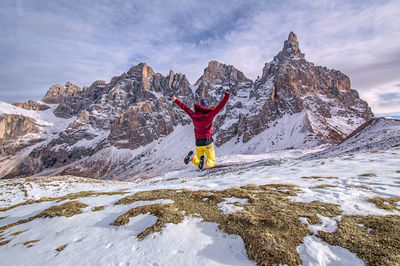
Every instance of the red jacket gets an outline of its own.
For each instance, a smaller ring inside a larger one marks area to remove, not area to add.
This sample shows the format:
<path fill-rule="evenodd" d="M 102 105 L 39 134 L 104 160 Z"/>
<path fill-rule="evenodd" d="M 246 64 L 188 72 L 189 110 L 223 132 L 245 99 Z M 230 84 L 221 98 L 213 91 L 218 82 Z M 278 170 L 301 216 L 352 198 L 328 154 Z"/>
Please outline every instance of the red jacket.
<path fill-rule="evenodd" d="M 203 108 L 204 111 L 199 110 L 200 106 L 195 105 L 196 112 L 192 110 L 180 101 L 175 99 L 175 103 L 181 108 L 189 115 L 192 120 L 194 125 L 195 137 L 197 139 L 205 139 L 213 137 L 212 127 L 212 123 L 214 118 L 223 108 L 226 104 L 230 96 L 228 92 L 226 92 L 224 97 L 220 103 L 215 107 L 207 108 Z"/>

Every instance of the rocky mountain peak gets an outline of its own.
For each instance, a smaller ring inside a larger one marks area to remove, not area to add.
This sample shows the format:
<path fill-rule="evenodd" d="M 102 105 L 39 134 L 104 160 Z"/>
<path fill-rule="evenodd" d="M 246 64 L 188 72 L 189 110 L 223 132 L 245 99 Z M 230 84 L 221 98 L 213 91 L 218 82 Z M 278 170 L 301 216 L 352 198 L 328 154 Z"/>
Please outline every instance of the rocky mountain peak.
<path fill-rule="evenodd" d="M 280 59 L 289 58 L 295 58 L 304 59 L 305 55 L 302 53 L 301 52 L 297 38 L 296 34 L 292 32 L 290 32 L 288 38 L 284 43 L 284 46 L 282 50 L 278 55 L 278 56 Z"/>
<path fill-rule="evenodd" d="M 68 81 L 64 86 L 60 84 L 56 84 L 51 87 L 50 87 L 42 101 L 46 103 L 51 104 L 61 103 L 64 98 L 69 97 L 77 96 L 82 92 L 81 88 L 75 85 Z"/>
<path fill-rule="evenodd" d="M 155 75 L 155 73 L 152 68 L 145 63 L 142 62 L 135 66 L 131 67 L 129 71 L 127 72 L 128 76 L 133 77 L 141 77 L 144 79 L 145 79 L 149 78 Z"/>
<path fill-rule="evenodd" d="M 230 65 L 226 65 L 217 61 L 213 60 L 208 63 L 208 67 L 204 69 L 204 73 L 202 77 L 195 83 L 198 84 L 205 81 L 205 82 L 212 83 L 221 84 L 227 81 L 244 82 L 248 81 L 248 80 L 243 73 L 235 68 L 234 66 Z"/>
<path fill-rule="evenodd" d="M 211 101 L 212 104 L 215 104 L 216 99 L 220 98 L 225 90 L 229 90 L 233 95 L 236 95 L 239 89 L 243 87 L 248 87 L 252 85 L 252 81 L 247 78 L 241 71 L 237 70 L 234 66 L 221 63 L 214 60 L 209 62 L 208 66 L 204 69 L 204 73 L 196 83 L 195 86 L 197 86 L 196 95 Z"/>

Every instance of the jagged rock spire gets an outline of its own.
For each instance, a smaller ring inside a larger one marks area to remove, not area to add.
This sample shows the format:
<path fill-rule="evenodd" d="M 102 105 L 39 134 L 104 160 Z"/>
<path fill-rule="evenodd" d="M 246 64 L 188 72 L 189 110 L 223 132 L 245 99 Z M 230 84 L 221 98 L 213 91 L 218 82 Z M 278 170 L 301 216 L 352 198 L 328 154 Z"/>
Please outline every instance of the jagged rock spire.
<path fill-rule="evenodd" d="M 279 58 L 296 58 L 304 59 L 304 55 L 301 51 L 299 47 L 299 45 L 296 34 L 292 32 L 290 32 L 288 38 L 284 43 L 284 46 L 282 50 L 278 55 Z"/>

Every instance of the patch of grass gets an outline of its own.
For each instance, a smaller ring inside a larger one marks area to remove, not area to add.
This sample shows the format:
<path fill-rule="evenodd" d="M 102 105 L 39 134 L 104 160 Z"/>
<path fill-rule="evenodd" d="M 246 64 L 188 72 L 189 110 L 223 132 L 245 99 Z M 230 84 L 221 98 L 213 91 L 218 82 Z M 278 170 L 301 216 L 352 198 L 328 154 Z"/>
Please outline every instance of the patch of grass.
<path fill-rule="evenodd" d="M 338 179 L 338 177 L 330 176 L 304 176 L 301 178 L 308 179 Z"/>
<path fill-rule="evenodd" d="M 360 176 L 367 177 L 376 177 L 376 174 L 372 173 L 363 173 L 365 174 L 360 174 Z"/>
<path fill-rule="evenodd" d="M 97 206 L 93 208 L 92 207 L 92 211 L 100 211 L 104 209 L 106 207 L 104 206 Z"/>
<path fill-rule="evenodd" d="M 156 232 L 160 232 L 166 223 L 172 223 L 177 224 L 183 220 L 184 216 L 173 204 L 154 204 L 152 205 L 148 205 L 137 207 L 128 211 L 124 214 L 118 217 L 111 225 L 118 226 L 123 225 L 128 223 L 130 217 L 134 217 L 140 214 L 144 214 L 149 213 L 157 217 L 157 222 L 152 226 L 147 228 L 136 237 L 141 240 L 151 233 Z"/>
<path fill-rule="evenodd" d="M 66 245 L 63 245 L 55 249 L 56 251 L 61 252 L 63 249 L 64 251 L 64 248 L 68 245 L 64 244 Z"/>
<path fill-rule="evenodd" d="M 357 254 L 361 259 L 365 260 L 366 265 L 400 265 L 400 216 L 393 215 L 385 216 L 356 216 L 344 215 L 338 225 L 338 229 L 333 233 L 329 233 L 320 231 L 318 234 L 323 240 L 332 245 L 340 246 L 349 250 Z M 358 224 L 363 224 L 365 228 L 359 227 Z M 372 228 L 369 232 L 366 228 Z"/>
<path fill-rule="evenodd" d="M 396 209 L 400 211 L 396 204 L 400 201 L 400 197 L 398 198 L 387 198 L 379 197 L 375 197 L 368 200 L 371 202 L 375 204 L 378 208 L 390 211 L 392 211 Z"/>
<path fill-rule="evenodd" d="M 158 204 L 136 207 L 118 217 L 111 225 L 123 225 L 129 222 L 129 218 L 142 214 L 149 213 L 157 217 L 157 221 L 154 225 L 147 228 L 136 237 L 141 240 L 151 233 L 161 231 L 166 223 L 179 223 L 187 216 L 192 217 L 201 216 L 205 222 L 214 222 L 219 224 L 219 229 L 229 234 L 235 234 L 241 236 L 244 242 L 249 258 L 261 265 L 286 264 L 291 265 L 300 265 L 301 261 L 296 249 L 302 242 L 305 236 L 310 233 L 308 226 L 299 221 L 299 217 L 307 217 L 312 225 L 321 222 L 317 214 L 329 217 L 333 217 L 342 214 L 337 205 L 323 203 L 314 201 L 309 203 L 293 202 L 287 196 L 295 196 L 299 189 L 292 185 L 268 185 L 262 186 L 249 185 L 238 188 L 232 188 L 221 191 L 209 190 L 211 191 L 202 190 L 198 191 L 182 190 L 177 191 L 164 189 L 138 192 L 132 196 L 124 197 L 115 204 L 128 204 L 138 201 L 149 201 L 163 199 L 170 199 L 174 203 L 164 204 Z M 219 203 L 230 197 L 234 197 L 248 200 L 248 204 L 242 206 L 243 210 L 229 214 L 225 214 L 217 207 Z"/>
<path fill-rule="evenodd" d="M 312 189 L 320 189 L 329 188 L 338 187 L 334 185 L 324 184 L 322 185 L 311 187 L 309 188 Z"/>
<path fill-rule="evenodd" d="M 121 191 L 111 192 L 104 192 L 84 191 L 80 191 L 82 192 L 68 194 L 64 196 L 56 197 L 44 197 L 38 200 L 34 200 L 30 199 L 21 203 L 4 208 L 0 208 L 0 212 L 8 211 L 9 210 L 20 206 L 39 203 L 42 202 L 54 201 L 73 200 L 80 198 L 96 196 L 109 195 L 122 195 L 128 193 L 126 192 Z"/>
<path fill-rule="evenodd" d="M 30 247 L 28 246 L 32 246 L 33 245 L 29 245 L 37 242 L 39 242 L 39 240 L 31 240 L 26 242 L 25 241 L 24 245 Z"/>
<path fill-rule="evenodd" d="M 400 173 L 400 170 L 397 170 L 396 173 Z"/>
<path fill-rule="evenodd" d="M 8 217 L 9 216 L 2 216 L 4 217 L 0 217 L 0 220 L 2 220 Z"/>
<path fill-rule="evenodd" d="M 362 185 L 346 185 L 346 188 L 358 188 L 368 190 L 372 190 L 372 188 L 368 187 L 368 186 L 364 184 Z"/>
<path fill-rule="evenodd" d="M 0 242 L 0 246 L 2 246 L 7 244 L 12 240 L 7 240 Z"/>
<path fill-rule="evenodd" d="M 71 217 L 71 216 L 82 213 L 81 208 L 84 208 L 89 206 L 78 201 L 71 201 L 57 206 L 53 206 L 34 216 L 27 219 L 17 221 L 17 222 L 0 227 L 0 231 L 3 231 L 14 226 L 29 222 L 35 219 L 40 218 L 44 218 L 48 217 L 51 218 L 59 216 Z"/>
<path fill-rule="evenodd" d="M 10 234 L 10 235 L 15 236 L 16 236 L 26 231 L 27 230 L 20 230 L 22 231 L 18 231 Z"/>

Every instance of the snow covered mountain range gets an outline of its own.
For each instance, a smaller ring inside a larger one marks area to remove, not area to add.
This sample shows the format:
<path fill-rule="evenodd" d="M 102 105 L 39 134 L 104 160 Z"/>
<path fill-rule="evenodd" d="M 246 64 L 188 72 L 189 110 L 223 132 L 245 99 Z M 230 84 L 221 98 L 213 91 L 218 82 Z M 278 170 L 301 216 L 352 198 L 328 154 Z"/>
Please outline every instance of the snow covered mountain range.
<path fill-rule="evenodd" d="M 0 107 L 0 177 L 21 177 L 35 175 L 69 174 L 93 178 L 122 180 L 151 177 L 169 170 L 177 170 L 183 168 L 182 159 L 186 153 L 194 147 L 193 127 L 188 116 L 170 101 L 173 94 L 190 107 L 202 97 L 215 106 L 222 98 L 224 92 L 229 91 L 232 95 L 227 105 L 214 122 L 214 137 L 218 155 L 241 154 L 257 154 L 286 149 L 314 147 L 323 144 L 338 144 L 357 128 L 374 117 L 370 108 L 351 87 L 349 78 L 341 72 L 314 65 L 306 60 L 300 50 L 296 35 L 291 32 L 282 49 L 271 62 L 266 63 L 261 76 L 254 82 L 245 77 L 243 73 L 233 67 L 214 61 L 210 62 L 202 75 L 194 85 L 190 84 L 184 74 L 177 74 L 172 71 L 166 76 L 155 72 L 144 63 L 138 64 L 122 75 L 112 78 L 110 82 L 96 81 L 89 87 L 80 88 L 67 81 L 65 86 L 57 84 L 51 87 L 40 103 L 30 102 L 11 105 L 1 102 Z"/>

